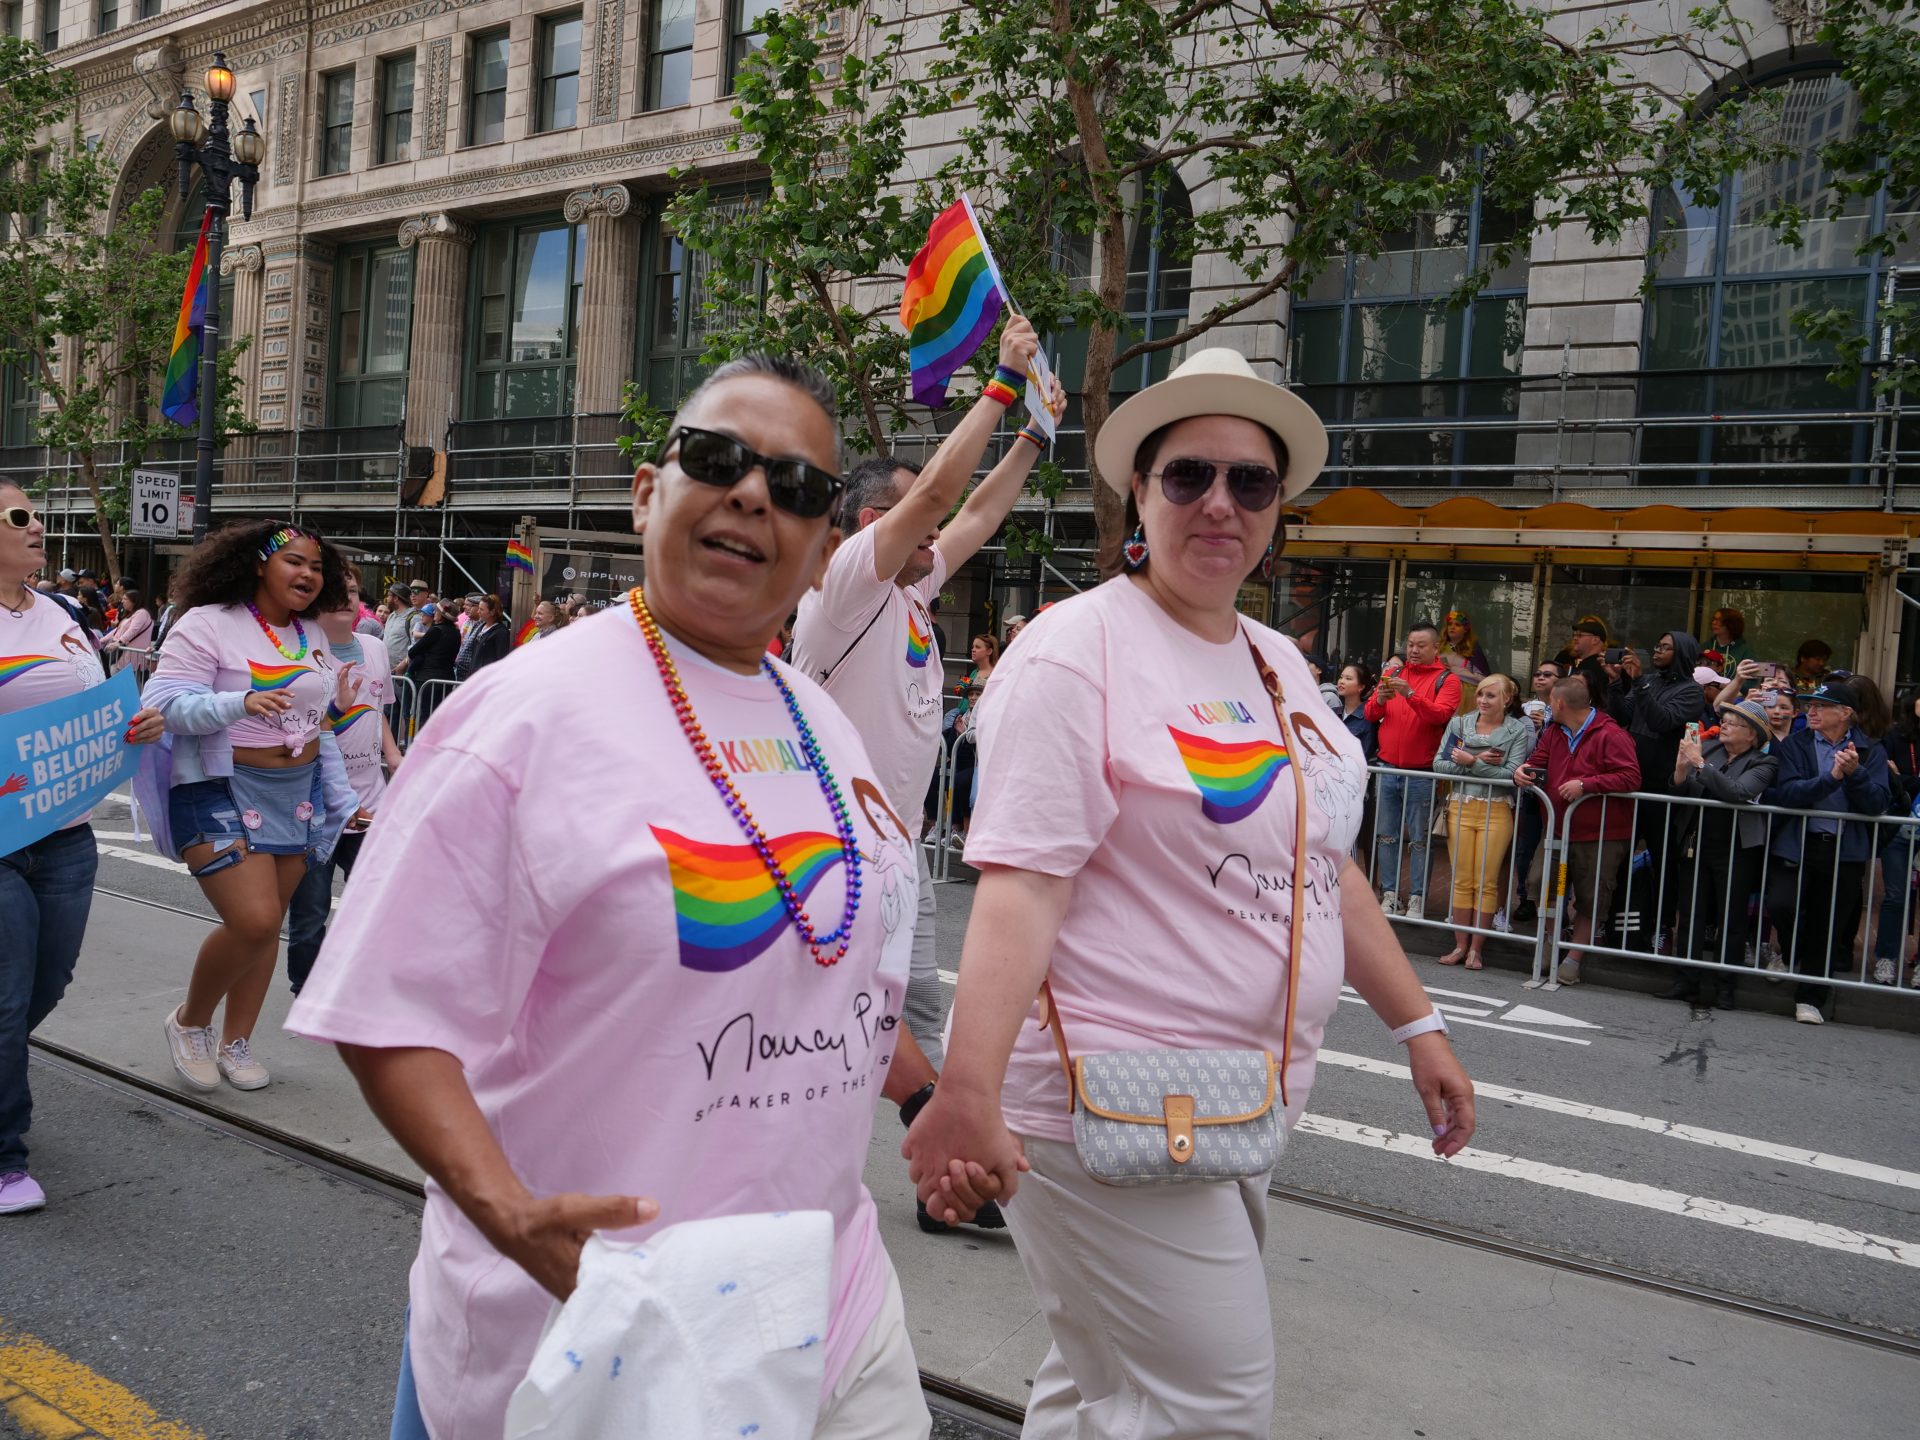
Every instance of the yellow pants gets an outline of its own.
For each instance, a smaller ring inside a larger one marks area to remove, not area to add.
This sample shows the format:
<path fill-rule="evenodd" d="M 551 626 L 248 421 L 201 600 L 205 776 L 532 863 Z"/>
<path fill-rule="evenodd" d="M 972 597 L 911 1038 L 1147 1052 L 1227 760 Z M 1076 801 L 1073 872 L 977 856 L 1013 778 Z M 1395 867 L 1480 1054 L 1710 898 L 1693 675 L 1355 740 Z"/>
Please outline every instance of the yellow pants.
<path fill-rule="evenodd" d="M 1454 797 L 1448 801 L 1448 829 L 1453 876 L 1451 902 L 1456 911 L 1476 911 L 1490 915 L 1497 910 L 1499 883 L 1514 830 L 1513 808 L 1502 800 Z"/>

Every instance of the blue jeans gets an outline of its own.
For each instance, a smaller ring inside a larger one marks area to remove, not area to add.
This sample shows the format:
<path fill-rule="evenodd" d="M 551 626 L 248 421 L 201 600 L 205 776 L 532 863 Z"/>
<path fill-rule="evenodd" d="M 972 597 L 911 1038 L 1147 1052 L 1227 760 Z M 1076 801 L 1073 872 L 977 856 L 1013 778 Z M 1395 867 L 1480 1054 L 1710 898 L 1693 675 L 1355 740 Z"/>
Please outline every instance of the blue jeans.
<path fill-rule="evenodd" d="M 349 876 L 363 838 L 362 834 L 342 834 L 330 859 L 324 863 L 312 863 L 296 890 L 289 905 L 288 975 L 293 994 L 299 994 L 310 975 L 326 935 L 333 895 L 333 877 L 336 869 Z"/>
<path fill-rule="evenodd" d="M 28 1151 L 23 1138 L 30 1127 L 32 1103 L 28 1080 L 28 1036 L 56 1006 L 72 977 L 86 927 L 98 862 L 97 846 L 90 826 L 82 825 L 57 833 L 0 858 L 0 1172 L 25 1169 Z"/>
<path fill-rule="evenodd" d="M 1428 856 L 1435 782 L 1430 779 L 1394 774 L 1380 775 L 1376 812 L 1376 880 L 1385 891 L 1397 891 L 1405 897 L 1419 896 L 1424 900 L 1429 877 Z M 1404 888 L 1399 884 L 1401 838 L 1404 833 L 1407 842 L 1408 882 Z"/>
<path fill-rule="evenodd" d="M 395 1406 L 390 1428 L 389 1440 L 431 1440 L 421 1413 L 410 1360 L 410 1336 L 403 1333 L 403 1347 L 397 1384 Z"/>
<path fill-rule="evenodd" d="M 1916 841 L 1911 832 L 1901 827 L 1881 850 L 1879 857 L 1883 865 L 1884 895 L 1874 934 L 1874 959 L 1898 960 L 1902 955 L 1905 936 L 1914 919 L 1915 908 L 1920 908 L 1920 897 L 1913 897 L 1913 875 Z"/>

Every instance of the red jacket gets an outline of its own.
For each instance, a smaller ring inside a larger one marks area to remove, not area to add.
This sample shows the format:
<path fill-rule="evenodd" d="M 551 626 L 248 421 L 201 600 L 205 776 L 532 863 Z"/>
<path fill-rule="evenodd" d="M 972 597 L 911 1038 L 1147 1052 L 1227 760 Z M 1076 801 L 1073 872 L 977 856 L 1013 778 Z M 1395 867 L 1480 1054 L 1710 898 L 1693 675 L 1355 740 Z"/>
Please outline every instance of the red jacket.
<path fill-rule="evenodd" d="M 1383 699 L 1384 687 L 1376 689 L 1365 706 L 1366 717 L 1378 726 L 1378 762 L 1398 769 L 1429 770 L 1444 731 L 1460 710 L 1461 681 L 1447 666 L 1437 661 L 1426 665 L 1406 665 L 1398 676 L 1409 688 L 1409 694 Z"/>
<path fill-rule="evenodd" d="M 1641 775 L 1635 744 L 1625 731 L 1603 711 L 1595 709 L 1575 748 L 1560 725 L 1549 721 L 1526 765 L 1537 773 L 1537 783 L 1549 796 L 1557 826 L 1571 804 L 1560 799 L 1557 790 L 1569 780 L 1580 779 L 1587 794 L 1632 792 L 1640 787 Z M 1584 802 L 1574 816 L 1571 840 L 1628 839 L 1633 833 L 1634 805 L 1630 802 L 1606 802 L 1596 800 Z M 1605 829 L 1602 833 L 1602 808 L 1605 812 Z"/>

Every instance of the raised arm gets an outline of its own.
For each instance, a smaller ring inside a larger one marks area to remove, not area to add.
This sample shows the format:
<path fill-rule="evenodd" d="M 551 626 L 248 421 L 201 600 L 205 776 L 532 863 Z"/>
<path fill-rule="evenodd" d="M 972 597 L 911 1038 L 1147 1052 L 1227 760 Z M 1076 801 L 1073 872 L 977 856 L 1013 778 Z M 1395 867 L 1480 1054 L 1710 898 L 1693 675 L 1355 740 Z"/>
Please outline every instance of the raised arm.
<path fill-rule="evenodd" d="M 971 492 L 957 516 L 941 530 L 938 548 L 950 574 L 957 572 L 996 532 L 1017 501 L 1042 451 L 1024 429 L 992 472 Z M 1055 378 L 1051 408 L 1056 417 L 1064 412 L 1066 395 Z"/>
<path fill-rule="evenodd" d="M 873 521 L 875 580 L 889 580 L 905 565 L 919 545 L 945 522 L 965 491 L 1007 406 L 999 399 L 983 393 L 933 455 L 909 491 L 892 508 Z M 1023 373 L 1039 346 L 1035 332 L 1025 317 L 1013 315 L 1005 322 L 999 344 L 999 364 Z M 1019 449 L 1032 448 L 1021 442 Z M 1032 459 L 1024 460 L 1030 470 Z"/>

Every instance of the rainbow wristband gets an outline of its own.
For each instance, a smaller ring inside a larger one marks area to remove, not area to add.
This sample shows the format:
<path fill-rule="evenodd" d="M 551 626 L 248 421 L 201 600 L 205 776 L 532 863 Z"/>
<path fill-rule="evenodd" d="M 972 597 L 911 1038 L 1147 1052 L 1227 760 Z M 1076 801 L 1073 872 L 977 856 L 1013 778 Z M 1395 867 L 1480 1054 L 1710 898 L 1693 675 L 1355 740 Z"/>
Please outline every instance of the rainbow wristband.
<path fill-rule="evenodd" d="M 1018 397 L 1017 392 L 997 375 L 983 388 L 983 398 L 992 400 L 1004 407 L 1011 407 Z"/>
<path fill-rule="evenodd" d="M 1025 439 L 1033 443 L 1037 450 L 1044 454 L 1047 447 L 1046 439 L 1036 428 L 1032 421 L 1028 421 L 1018 432 L 1017 438 Z"/>
<path fill-rule="evenodd" d="M 1024 388 L 1027 377 L 1022 371 L 1003 365 L 997 365 L 994 378 L 1017 392 Z"/>

